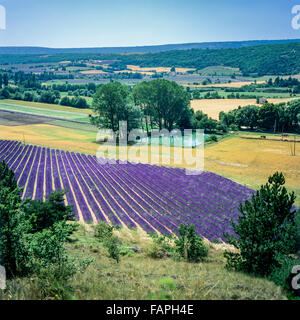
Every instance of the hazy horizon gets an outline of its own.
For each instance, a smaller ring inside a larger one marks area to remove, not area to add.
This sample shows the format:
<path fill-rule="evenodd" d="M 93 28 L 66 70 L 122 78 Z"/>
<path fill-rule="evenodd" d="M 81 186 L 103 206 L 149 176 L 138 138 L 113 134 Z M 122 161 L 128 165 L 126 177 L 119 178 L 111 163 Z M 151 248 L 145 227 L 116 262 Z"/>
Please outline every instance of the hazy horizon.
<path fill-rule="evenodd" d="M 138 47 L 148 47 L 157 46 L 178 45 L 192 44 L 207 43 L 218 43 L 241 42 L 262 41 L 271 41 L 292 40 L 299 40 L 300 42 L 300 37 L 298 38 L 274 39 L 251 39 L 235 40 L 213 41 L 196 42 L 174 43 L 168 43 L 156 44 L 134 45 L 125 45 L 105 46 L 101 47 L 97 46 L 82 47 L 52 47 L 48 46 L 32 45 L 27 45 L 21 46 L 17 45 L 5 46 L 0 44 L 0 47 L 33 47 L 51 49 L 79 49 L 106 48 L 120 48 L 133 47 L 131 48 Z"/>

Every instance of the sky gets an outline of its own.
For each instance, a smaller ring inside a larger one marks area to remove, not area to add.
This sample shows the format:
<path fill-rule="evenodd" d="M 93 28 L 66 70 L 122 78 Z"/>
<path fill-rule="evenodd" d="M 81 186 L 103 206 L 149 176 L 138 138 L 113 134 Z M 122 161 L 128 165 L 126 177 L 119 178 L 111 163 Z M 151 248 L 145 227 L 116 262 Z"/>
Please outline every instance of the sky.
<path fill-rule="evenodd" d="M 292 9 L 294 5 L 300 5 L 300 0 L 211 0 L 207 1 L 199 0 L 0 0 L 0 20 L 1 16 L 1 6 L 5 8 L 6 14 L 6 30 L 0 30 L 0 46 L 41 46 L 58 48 L 75 47 L 94 47 L 135 46 L 200 42 L 285 39 L 300 38 L 300 29 L 296 30 L 292 28 L 291 22 L 293 18 Z"/>

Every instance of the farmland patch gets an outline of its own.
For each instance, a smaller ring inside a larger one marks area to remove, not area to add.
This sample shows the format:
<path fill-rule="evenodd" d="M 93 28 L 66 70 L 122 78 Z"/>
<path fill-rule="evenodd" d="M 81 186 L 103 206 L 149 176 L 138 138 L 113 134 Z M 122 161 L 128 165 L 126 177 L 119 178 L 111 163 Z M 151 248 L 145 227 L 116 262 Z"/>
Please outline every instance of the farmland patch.
<path fill-rule="evenodd" d="M 9 126 L 21 126 L 25 125 L 40 124 L 45 123 L 50 120 L 47 118 L 23 114 L 7 111 L 0 110 L 0 125 Z"/>
<path fill-rule="evenodd" d="M 257 105 L 256 99 L 201 99 L 197 100 L 191 100 L 191 107 L 196 111 L 200 110 L 206 114 L 214 119 L 219 120 L 219 114 L 221 111 L 228 112 L 237 108 L 241 105 L 241 107 L 249 105 Z M 299 98 L 284 98 L 282 99 L 268 99 L 268 102 L 276 104 L 279 103 L 286 102 Z"/>

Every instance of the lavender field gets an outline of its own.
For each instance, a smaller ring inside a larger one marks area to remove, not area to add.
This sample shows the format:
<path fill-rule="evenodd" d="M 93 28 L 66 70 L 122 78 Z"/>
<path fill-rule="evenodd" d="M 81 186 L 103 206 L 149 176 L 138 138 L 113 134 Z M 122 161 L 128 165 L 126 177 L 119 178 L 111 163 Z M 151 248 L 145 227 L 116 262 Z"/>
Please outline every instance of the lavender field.
<path fill-rule="evenodd" d="M 0 140 L 0 161 L 5 161 L 14 172 L 19 186 L 23 188 L 22 198 L 43 199 L 55 190 L 67 189 L 66 203 L 73 206 L 75 215 L 79 221 L 96 223 L 100 221 L 105 221 L 114 225 L 126 226 L 130 228 L 141 228 L 147 232 L 158 232 L 164 234 L 177 234 L 177 229 L 180 223 L 189 224 L 194 224 L 198 234 L 212 241 L 216 239 L 225 240 L 223 233 L 233 233 L 231 221 L 236 221 L 239 214 L 238 207 L 239 203 L 251 197 L 254 191 L 208 171 L 196 176 L 187 176 L 184 169 L 162 167 L 143 164 L 99 164 L 95 156 L 88 155 L 30 145 L 25 146 L 19 142 Z"/>

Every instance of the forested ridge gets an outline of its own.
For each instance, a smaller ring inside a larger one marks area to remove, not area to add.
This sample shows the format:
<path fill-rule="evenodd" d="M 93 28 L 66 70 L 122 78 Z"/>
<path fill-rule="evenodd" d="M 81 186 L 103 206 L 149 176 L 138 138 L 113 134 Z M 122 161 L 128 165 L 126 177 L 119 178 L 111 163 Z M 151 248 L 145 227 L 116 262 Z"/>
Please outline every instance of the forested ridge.
<path fill-rule="evenodd" d="M 40 55 L 0 55 L 0 64 L 33 63 L 42 63 L 57 62 L 65 60 L 69 60 L 73 61 L 94 59 L 103 60 L 117 60 L 118 64 L 129 65 L 137 65 L 147 67 L 156 67 L 160 66 L 169 67 L 186 67 L 200 69 L 210 66 L 214 66 L 221 65 L 231 67 L 239 68 L 245 76 L 284 75 L 296 74 L 300 72 L 300 42 L 265 45 L 239 48 L 221 49 L 206 49 L 174 50 L 156 53 L 138 54 L 123 55 L 117 54 L 70 54 Z"/>

